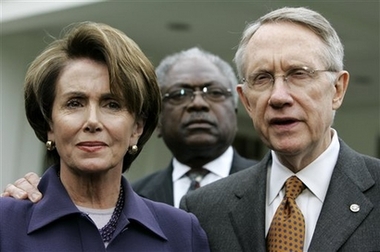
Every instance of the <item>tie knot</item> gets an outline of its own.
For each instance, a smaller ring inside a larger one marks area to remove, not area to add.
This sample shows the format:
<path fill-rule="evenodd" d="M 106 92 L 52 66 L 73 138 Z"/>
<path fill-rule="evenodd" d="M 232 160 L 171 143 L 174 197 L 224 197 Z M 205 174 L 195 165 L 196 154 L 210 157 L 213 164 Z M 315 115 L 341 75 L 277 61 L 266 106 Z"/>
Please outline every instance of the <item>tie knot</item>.
<path fill-rule="evenodd" d="M 297 198 L 300 193 L 305 189 L 305 185 L 303 183 L 298 177 L 294 176 L 293 176 L 289 178 L 288 178 L 285 184 L 285 195 L 287 198 L 291 198 L 293 199 Z"/>
<path fill-rule="evenodd" d="M 209 173 L 209 171 L 205 169 L 201 168 L 202 169 L 192 169 L 185 174 L 190 178 L 191 182 L 192 181 L 200 182 L 207 173 Z"/>
<path fill-rule="evenodd" d="M 209 171 L 205 169 L 201 168 L 202 169 L 192 169 L 185 174 L 189 177 L 189 178 L 191 181 L 190 186 L 188 190 L 188 191 L 192 191 L 200 187 L 200 183 L 203 178 Z"/>

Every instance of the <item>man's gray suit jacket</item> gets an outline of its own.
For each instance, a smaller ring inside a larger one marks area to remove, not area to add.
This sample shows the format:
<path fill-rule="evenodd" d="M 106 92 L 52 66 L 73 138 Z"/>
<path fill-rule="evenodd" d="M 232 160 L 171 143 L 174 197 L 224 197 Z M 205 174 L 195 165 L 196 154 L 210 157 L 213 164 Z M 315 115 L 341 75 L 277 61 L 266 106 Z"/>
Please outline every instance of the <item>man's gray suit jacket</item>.
<path fill-rule="evenodd" d="M 357 153 L 340 140 L 340 152 L 313 236 L 308 251 L 380 251 L 380 160 Z M 212 251 L 235 251 L 265 251 L 266 242 L 265 235 L 265 214 L 267 167 L 272 158 L 269 152 L 261 162 L 250 168 L 201 188 L 183 197 L 180 207 L 196 215 L 207 234 Z M 349 209 L 352 204 L 359 204 L 360 210 L 356 212 Z"/>
<path fill-rule="evenodd" d="M 170 205 L 174 205 L 172 174 L 173 169 L 172 162 L 170 162 L 169 166 L 165 169 L 146 176 L 137 181 L 132 184 L 133 190 L 141 196 L 152 200 L 165 203 Z M 235 173 L 242 170 L 252 166 L 258 162 L 256 161 L 244 158 L 241 156 L 234 150 L 233 158 L 230 171 L 230 174 Z"/>

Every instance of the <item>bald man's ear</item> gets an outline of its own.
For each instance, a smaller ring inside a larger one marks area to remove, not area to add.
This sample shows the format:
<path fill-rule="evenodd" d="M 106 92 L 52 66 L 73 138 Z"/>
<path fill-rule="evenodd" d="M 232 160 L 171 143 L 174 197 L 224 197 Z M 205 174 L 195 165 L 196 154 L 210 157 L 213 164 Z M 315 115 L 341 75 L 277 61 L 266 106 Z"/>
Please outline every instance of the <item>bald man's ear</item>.
<path fill-rule="evenodd" d="M 334 86 L 335 88 L 335 92 L 332 103 L 333 105 L 333 109 L 336 110 L 342 105 L 345 94 L 346 93 L 349 81 L 349 73 L 346 71 L 341 71 L 337 74 L 339 75 Z"/>
<path fill-rule="evenodd" d="M 238 84 L 237 87 L 237 91 L 239 95 L 240 101 L 243 105 L 248 113 L 249 115 L 251 112 L 251 110 L 250 103 L 244 92 L 244 84 Z"/>

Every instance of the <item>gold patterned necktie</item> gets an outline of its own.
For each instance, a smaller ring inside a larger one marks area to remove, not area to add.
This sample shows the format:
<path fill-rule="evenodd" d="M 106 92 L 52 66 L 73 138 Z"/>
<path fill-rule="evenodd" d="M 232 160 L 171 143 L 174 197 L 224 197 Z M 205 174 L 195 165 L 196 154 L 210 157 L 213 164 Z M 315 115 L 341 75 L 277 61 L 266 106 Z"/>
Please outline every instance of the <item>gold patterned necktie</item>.
<path fill-rule="evenodd" d="M 193 169 L 189 171 L 186 175 L 188 176 L 191 181 L 190 186 L 188 190 L 188 192 L 192 191 L 199 188 L 200 187 L 200 183 L 201 181 L 209 172 L 208 170 L 201 168 L 203 169 Z"/>
<path fill-rule="evenodd" d="M 267 236 L 267 251 L 303 251 L 305 230 L 305 224 L 304 217 L 297 205 L 295 201 L 299 194 L 304 190 L 305 186 L 296 176 L 292 176 L 285 182 L 285 195 L 274 216 Z"/>

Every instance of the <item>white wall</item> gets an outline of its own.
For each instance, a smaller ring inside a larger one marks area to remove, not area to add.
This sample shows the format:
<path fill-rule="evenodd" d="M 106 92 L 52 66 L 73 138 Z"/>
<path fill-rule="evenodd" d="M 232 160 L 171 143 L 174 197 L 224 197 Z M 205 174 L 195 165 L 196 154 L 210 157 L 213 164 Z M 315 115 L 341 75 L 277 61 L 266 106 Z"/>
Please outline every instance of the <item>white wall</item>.
<path fill-rule="evenodd" d="M 6 184 L 13 181 L 28 171 L 38 171 L 42 164 L 42 145 L 35 136 L 25 117 L 23 98 L 23 81 L 27 65 L 35 55 L 36 48 L 33 46 L 29 47 L 33 42 L 22 36 L 10 36 L 8 37 L 2 37 L 2 42 L 1 89 L 1 168 L 0 173 L 1 177 L 0 184 L 0 188 L 4 188 Z"/>

